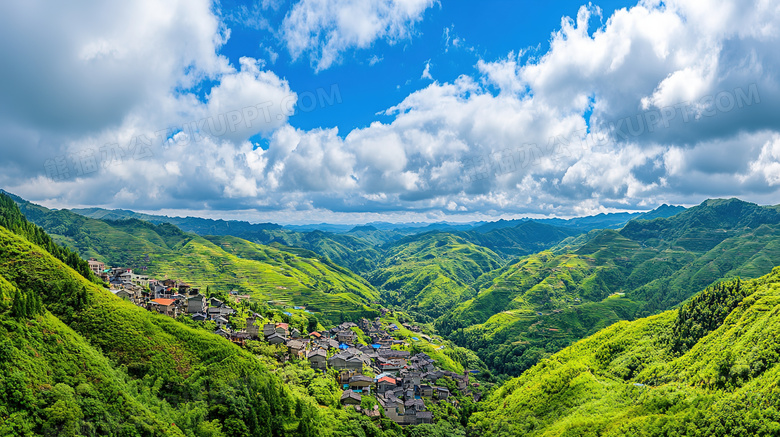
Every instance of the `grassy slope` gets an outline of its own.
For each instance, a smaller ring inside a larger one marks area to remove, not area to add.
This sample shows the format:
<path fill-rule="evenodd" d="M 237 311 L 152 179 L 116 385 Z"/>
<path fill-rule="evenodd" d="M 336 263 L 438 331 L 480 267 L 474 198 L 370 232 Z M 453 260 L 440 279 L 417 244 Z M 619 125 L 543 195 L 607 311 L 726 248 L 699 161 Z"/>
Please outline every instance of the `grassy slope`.
<path fill-rule="evenodd" d="M 365 281 L 348 271 L 310 252 L 299 251 L 281 246 L 264 246 L 233 237 L 201 237 L 183 232 L 169 223 L 156 225 L 138 220 L 104 221 L 87 218 L 67 211 L 53 211 L 30 204 L 21 204 L 22 211 L 32 220 L 52 234 L 55 241 L 77 250 L 84 256 L 95 257 L 112 265 L 130 267 L 154 277 L 180 279 L 202 287 L 209 286 L 225 289 L 235 289 L 250 294 L 258 301 L 274 300 L 309 307 L 335 323 L 364 316 L 375 316 L 376 312 L 365 305 L 378 297 L 377 291 Z"/>
<path fill-rule="evenodd" d="M 161 435 L 183 435 L 180 430 L 141 403 L 121 372 L 113 367 L 110 361 L 84 339 L 49 312 L 31 319 L 17 320 L 6 314 L 0 316 L 0 335 L 3 339 L 0 347 L 3 356 L 0 362 L 4 391 L 0 405 L 0 435 L 22 434 L 26 432 L 71 435 L 76 431 L 89 435 L 107 435 L 117 433 L 145 432 Z"/>
<path fill-rule="evenodd" d="M 448 233 L 429 233 L 422 236 L 408 237 L 390 246 L 385 249 L 385 264 L 368 276 L 369 281 L 381 289 L 385 300 L 402 306 L 407 309 L 433 317 L 437 317 L 450 308 L 474 295 L 476 290 L 470 285 L 481 275 L 500 266 L 501 258 L 491 250 L 469 243 L 461 238 Z"/>
<path fill-rule="evenodd" d="M 107 210 L 95 208 L 73 210 L 77 214 L 96 219 L 120 220 L 133 218 L 157 224 L 169 223 L 187 232 L 191 232 L 202 236 L 213 235 L 229 235 L 261 244 L 279 243 L 284 245 L 305 248 L 330 259 L 337 264 L 345 266 L 357 272 L 367 271 L 373 268 L 381 257 L 379 253 L 373 246 L 397 238 L 396 233 L 389 231 L 360 232 L 341 234 L 317 231 L 309 232 L 300 232 L 289 230 L 273 224 L 251 224 L 247 222 L 216 220 L 188 217 L 184 218 L 150 215 L 122 210 Z"/>
<path fill-rule="evenodd" d="M 153 314 L 117 298 L 86 280 L 44 251 L 0 227 L 0 274 L 24 290 L 41 293 L 47 307 L 56 309 L 55 315 L 67 321 L 68 325 L 114 364 L 126 369 L 141 397 L 172 421 L 183 424 L 187 415 L 199 417 L 196 423 L 213 419 L 232 426 L 246 426 L 258 433 L 295 429 L 299 420 L 292 416 L 296 400 L 283 385 L 252 356 L 219 337 L 186 327 L 167 317 Z M 86 302 L 81 309 L 72 303 L 72 296 L 65 292 L 69 286 L 86 290 Z M 238 401 L 244 407 L 225 410 L 221 405 L 229 405 Z M 64 366 L 58 365 L 54 372 L 63 373 Z M 44 319 L 41 323 L 57 324 L 55 320 Z M 84 353 L 97 355 L 91 348 Z"/>
<path fill-rule="evenodd" d="M 688 351 L 681 355 L 675 354 L 669 345 L 678 316 L 675 310 L 632 322 L 620 322 L 559 352 L 508 383 L 491 396 L 483 412 L 472 417 L 472 425 L 491 435 L 698 435 L 776 435 L 780 430 L 779 390 L 780 374 L 780 343 L 776 329 L 780 321 L 780 268 L 771 274 L 743 285 L 750 293 L 716 329 L 703 337 Z"/>

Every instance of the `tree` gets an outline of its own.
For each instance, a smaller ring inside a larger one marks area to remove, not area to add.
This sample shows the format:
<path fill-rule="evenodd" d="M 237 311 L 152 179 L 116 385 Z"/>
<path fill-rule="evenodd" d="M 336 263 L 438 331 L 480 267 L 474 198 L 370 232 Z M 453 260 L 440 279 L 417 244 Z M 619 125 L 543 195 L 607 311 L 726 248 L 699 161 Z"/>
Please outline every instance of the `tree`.
<path fill-rule="evenodd" d="M 31 296 L 31 304 L 30 302 L 31 310 L 31 316 L 34 317 L 43 314 L 43 307 L 42 300 L 39 294 L 33 293 Z"/>
<path fill-rule="evenodd" d="M 11 315 L 14 317 L 19 319 L 28 317 L 28 308 L 25 296 L 17 289 L 14 294 L 12 307 L 11 310 Z"/>
<path fill-rule="evenodd" d="M 316 331 L 319 322 L 316 316 L 312 314 L 308 317 L 307 330 L 309 332 Z"/>

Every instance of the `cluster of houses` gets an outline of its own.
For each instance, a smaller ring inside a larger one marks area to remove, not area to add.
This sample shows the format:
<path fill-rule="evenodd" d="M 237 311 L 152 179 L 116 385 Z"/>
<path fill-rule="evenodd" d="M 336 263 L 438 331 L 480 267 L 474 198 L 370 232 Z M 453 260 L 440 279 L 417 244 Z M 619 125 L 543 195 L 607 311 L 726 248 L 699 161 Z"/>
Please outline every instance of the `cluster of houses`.
<path fill-rule="evenodd" d="M 88 261 L 91 270 L 99 277 L 110 285 L 110 291 L 118 297 L 132 302 L 141 307 L 175 318 L 182 314 L 187 314 L 195 321 L 201 321 L 210 320 L 215 322 L 218 332 L 225 329 L 229 323 L 228 318 L 237 312 L 232 308 L 216 298 L 207 299 L 199 290 L 184 282 L 172 279 L 156 280 L 144 275 L 135 274 L 131 269 L 118 267 L 106 268 L 104 264 L 94 259 Z"/>
<path fill-rule="evenodd" d="M 452 379 L 460 391 L 467 392 L 469 385 L 468 373 L 462 374 L 439 369 L 432 358 L 423 352 L 413 355 L 408 351 L 392 349 L 393 345 L 403 345 L 405 341 L 393 338 L 387 331 L 399 330 L 395 324 L 390 324 L 385 331 L 378 317 L 373 323 L 363 318 L 359 325 L 348 321 L 327 331 L 304 334 L 284 323 L 265 323 L 260 327 L 257 317 L 247 319 L 247 334 L 252 337 L 264 338 L 268 343 L 287 346 L 289 357 L 308 360 L 312 368 L 324 370 L 329 368 L 339 370 L 338 381 L 342 388 L 341 403 L 359 408 L 364 394 L 375 394 L 387 417 L 402 425 L 428 423 L 432 422 L 432 413 L 426 409 L 425 399 L 458 403 L 450 394 L 449 388 L 434 385 L 442 378 L 447 377 Z M 372 340 L 370 345 L 359 344 L 354 327 L 358 327 Z M 369 417 L 379 415 L 378 410 L 360 410 Z"/>
<path fill-rule="evenodd" d="M 432 358 L 423 352 L 413 355 L 408 351 L 393 349 L 393 346 L 407 346 L 406 341 L 394 338 L 391 334 L 399 329 L 393 322 L 385 327 L 377 317 L 373 322 L 363 318 L 359 324 L 346 322 L 328 330 L 305 334 L 286 323 L 265 323 L 262 315 L 254 314 L 246 320 L 246 329 L 238 332 L 230 330 L 230 317 L 235 315 L 235 310 L 216 298 L 208 299 L 189 284 L 170 279 L 156 280 L 124 268 L 107 268 L 101 263 L 91 258 L 88 263 L 95 274 L 110 284 L 112 293 L 147 309 L 175 318 L 185 313 L 195 321 L 215 321 L 217 334 L 242 345 L 247 339 L 263 339 L 271 344 L 286 346 L 288 357 L 308 361 L 312 368 L 320 370 L 335 369 L 339 371 L 338 381 L 342 388 L 341 403 L 346 406 L 352 406 L 369 417 L 379 417 L 378 409 L 364 410 L 360 407 L 363 395 L 374 394 L 388 418 L 401 425 L 432 423 L 432 413 L 425 407 L 425 400 L 458 404 L 447 388 L 435 384 L 445 377 L 450 377 L 461 393 L 468 394 L 469 380 L 468 373 L 462 374 L 439 369 Z M 368 345 L 359 343 L 357 333 L 351 328 L 360 328 L 371 341 Z M 420 327 L 403 324 L 405 328 L 419 333 Z M 429 336 L 419 335 L 429 341 Z"/>

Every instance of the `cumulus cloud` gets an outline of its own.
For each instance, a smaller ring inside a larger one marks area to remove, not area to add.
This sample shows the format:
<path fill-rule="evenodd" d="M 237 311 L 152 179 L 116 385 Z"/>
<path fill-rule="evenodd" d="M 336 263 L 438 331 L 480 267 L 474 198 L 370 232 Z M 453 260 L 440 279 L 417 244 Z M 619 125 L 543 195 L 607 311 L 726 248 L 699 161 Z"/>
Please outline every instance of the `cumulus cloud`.
<path fill-rule="evenodd" d="M 47 84 L 35 86 L 43 78 L 20 73 L 40 59 L 26 59 L 10 42 L 0 43 L 7 59 L 19 59 L 19 71 L 2 71 L 20 83 L 19 90 L 0 80 L 0 126 L 7 135 L 0 183 L 21 195 L 73 205 L 101 205 L 150 210 L 157 209 L 258 211 L 269 216 L 290 210 L 289 217 L 368 217 L 367 213 L 433 219 L 455 215 L 472 218 L 510 214 L 548 214 L 569 215 L 651 208 L 661 203 L 699 203 L 703 197 L 738 196 L 755 201 L 776 203 L 780 157 L 780 87 L 778 83 L 780 5 L 758 0 L 749 5 L 722 0 L 713 11 L 692 0 L 648 1 L 615 12 L 596 31 L 587 31 L 600 10 L 583 6 L 576 17 L 563 19 L 546 53 L 525 62 L 517 50 L 499 59 L 478 61 L 475 72 L 445 83 L 432 82 L 384 111 L 382 120 L 346 133 L 327 126 L 306 131 L 287 124 L 298 97 L 288 83 L 255 59 L 243 58 L 233 67 L 217 53 L 229 34 L 205 5 L 179 11 L 194 15 L 186 32 L 178 20 L 159 19 L 179 10 L 162 12 L 144 28 L 147 40 L 156 42 L 163 69 L 120 80 L 109 74 L 113 67 L 140 74 L 135 63 L 144 53 L 135 36 L 121 41 L 122 18 L 93 28 L 57 30 L 74 35 L 52 51 L 43 71 L 86 71 L 93 64 L 102 74 L 60 78 L 76 81 L 70 90 Z M 345 2 L 304 0 L 294 5 L 283 22 L 288 49 L 295 56 L 308 55 L 318 70 L 329 67 L 347 49 L 367 47 L 379 39 L 405 39 L 430 2 Z M 117 143 L 126 154 L 88 174 L 75 172 L 57 182 L 43 168 L 44 157 L 94 149 Z M 213 87 L 200 98 L 186 88 L 204 77 L 214 81 Z M 198 31 L 197 47 L 181 46 L 173 36 Z M 55 102 L 36 119 L 36 106 L 22 100 Z M 147 146 L 137 135 L 149 132 L 151 156 L 136 156 Z M 22 6 L 5 6 L 5 17 L 20 15 Z M 267 139 L 262 148 L 248 140 L 259 132 Z M 43 31 L 35 37 L 47 42 L 56 38 Z M 428 62 L 422 76 L 432 79 Z"/>
<path fill-rule="evenodd" d="M 413 30 L 413 25 L 422 19 L 423 13 L 434 4 L 434 0 L 299 0 L 286 15 L 282 24 L 282 37 L 291 56 L 296 59 L 307 52 L 314 68 L 318 71 L 327 69 L 339 60 L 342 53 L 350 49 L 364 49 L 370 46 L 377 40 L 384 40 L 391 44 L 409 37 Z"/>
<path fill-rule="evenodd" d="M 228 33 L 213 14 L 208 1 L 175 1 L 162 9 L 155 1 L 140 1 L 118 5 L 56 4 L 33 0 L 28 2 L 11 2 L 0 4 L 0 12 L 4 18 L 0 31 L 0 48 L 4 61 L 0 91 L 0 114 L 6 119 L 22 126 L 33 126 L 38 130 L 66 130 L 79 133 L 112 124 L 118 124 L 129 110 L 170 93 L 172 87 L 187 88 L 204 78 L 217 76 L 229 69 L 227 60 L 215 52 L 226 40 Z"/>

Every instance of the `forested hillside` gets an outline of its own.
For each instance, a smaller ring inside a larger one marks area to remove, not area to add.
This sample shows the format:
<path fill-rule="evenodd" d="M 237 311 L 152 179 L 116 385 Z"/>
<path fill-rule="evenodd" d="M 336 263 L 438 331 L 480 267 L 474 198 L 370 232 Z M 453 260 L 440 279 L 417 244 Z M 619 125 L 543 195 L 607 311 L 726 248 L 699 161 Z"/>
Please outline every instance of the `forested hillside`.
<path fill-rule="evenodd" d="M 486 275 L 476 284 L 480 293 L 474 298 L 461 304 L 437 320 L 438 330 L 463 346 L 474 350 L 494 371 L 516 375 L 547 355 L 614 322 L 653 314 L 671 308 L 689 298 L 691 294 L 722 278 L 735 277 L 759 277 L 780 263 L 780 217 L 777 207 L 764 207 L 732 199 L 728 200 L 710 200 L 673 217 L 631 221 L 623 229 L 595 231 L 555 248 L 555 252 L 544 252 L 527 257 L 519 262 Z"/>
<path fill-rule="evenodd" d="M 367 276 L 370 282 L 382 290 L 383 299 L 388 303 L 400 306 L 430 318 L 436 318 L 455 305 L 473 296 L 477 291 L 472 285 L 480 275 L 502 266 L 502 258 L 490 250 L 473 244 L 457 236 L 447 233 L 433 233 L 407 237 L 383 249 L 385 262 Z"/>
<path fill-rule="evenodd" d="M 780 378 L 780 343 L 776 332 L 780 321 L 780 272 L 779 268 L 760 279 L 742 282 L 737 280 L 719 284 L 700 293 L 679 309 L 631 322 L 620 322 L 555 354 L 506 384 L 489 398 L 483 411 L 473 416 L 471 423 L 477 432 L 486 435 L 582 435 L 711 436 L 776 435 L 780 430 L 780 409 L 777 397 Z"/>
<path fill-rule="evenodd" d="M 118 298 L 85 279 L 40 247 L 0 226 L 0 288 L 3 293 L 0 329 L 4 333 L 0 351 L 0 429 L 3 435 L 194 435 L 281 435 L 312 428 L 319 420 L 311 400 L 295 395 L 253 357 L 220 337 L 186 327 L 170 318 L 150 313 Z M 303 416 L 295 415 L 296 410 L 308 412 Z"/>
<path fill-rule="evenodd" d="M 54 211 L 26 202 L 20 202 L 21 211 L 32 221 L 51 233 L 55 241 L 73 249 L 84 257 L 94 257 L 110 265 L 131 268 L 140 273 L 162 279 L 167 277 L 182 280 L 204 288 L 208 286 L 249 294 L 259 301 L 273 300 L 306 307 L 322 316 L 324 321 L 338 322 L 377 315 L 378 311 L 369 307 L 369 303 L 379 298 L 378 292 L 364 279 L 312 252 L 274 244 L 270 246 L 258 244 L 230 236 L 202 237 L 184 232 L 172 225 L 164 223 L 157 225 L 136 219 L 112 221 L 91 219 L 65 210 Z"/>
<path fill-rule="evenodd" d="M 267 223 L 256 224 L 240 221 L 213 220 L 194 217 L 172 217 L 144 214 L 123 210 L 108 210 L 97 208 L 72 210 L 77 214 L 94 219 L 115 221 L 133 219 L 141 220 L 155 224 L 171 224 L 184 231 L 203 236 L 231 236 L 261 244 L 269 244 L 276 243 L 288 246 L 308 249 L 356 272 L 361 272 L 373 269 L 380 258 L 380 254 L 373 246 L 399 238 L 405 235 L 395 232 L 364 228 L 341 234 L 320 231 L 302 232 L 286 229 L 279 225 Z M 24 202 L 21 198 L 16 200 Z"/>

